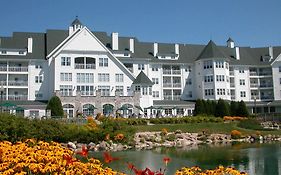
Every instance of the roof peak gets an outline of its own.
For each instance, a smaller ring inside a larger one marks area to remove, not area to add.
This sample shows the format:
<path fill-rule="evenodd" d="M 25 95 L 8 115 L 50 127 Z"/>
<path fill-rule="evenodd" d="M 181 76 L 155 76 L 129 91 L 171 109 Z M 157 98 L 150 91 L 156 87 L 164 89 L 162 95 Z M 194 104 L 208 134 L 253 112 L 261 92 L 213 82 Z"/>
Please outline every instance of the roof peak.
<path fill-rule="evenodd" d="M 77 15 L 75 19 L 71 24 L 72 26 L 77 25 L 82 25 L 82 24 L 78 18 L 78 17 Z"/>
<path fill-rule="evenodd" d="M 202 51 L 196 60 L 207 58 L 227 58 L 223 53 L 211 39 Z"/>
<path fill-rule="evenodd" d="M 141 71 L 136 78 L 133 83 L 135 85 L 152 85 L 154 84 L 146 75 L 143 71 Z"/>

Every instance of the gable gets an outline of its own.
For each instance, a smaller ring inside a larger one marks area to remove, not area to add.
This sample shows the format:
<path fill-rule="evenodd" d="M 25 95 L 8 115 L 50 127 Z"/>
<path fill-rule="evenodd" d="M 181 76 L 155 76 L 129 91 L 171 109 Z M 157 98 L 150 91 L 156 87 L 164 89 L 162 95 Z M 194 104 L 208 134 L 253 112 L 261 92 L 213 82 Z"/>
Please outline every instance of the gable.
<path fill-rule="evenodd" d="M 67 43 L 65 45 L 63 48 L 63 50 L 88 51 L 100 51 L 104 52 L 106 51 L 103 47 L 97 40 L 97 39 L 93 37 L 91 33 L 89 33 L 89 31 L 84 28 L 78 33 Z"/>

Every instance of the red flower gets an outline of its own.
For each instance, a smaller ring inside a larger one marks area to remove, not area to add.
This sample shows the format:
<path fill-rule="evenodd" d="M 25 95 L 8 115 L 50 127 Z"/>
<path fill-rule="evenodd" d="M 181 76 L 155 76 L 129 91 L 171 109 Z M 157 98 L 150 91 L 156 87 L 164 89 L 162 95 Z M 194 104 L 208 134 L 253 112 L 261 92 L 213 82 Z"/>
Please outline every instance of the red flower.
<path fill-rule="evenodd" d="M 111 156 L 108 152 L 104 152 L 103 154 L 104 158 L 104 162 L 107 163 L 109 163 L 116 160 L 119 160 L 119 158 L 115 158 Z"/>
<path fill-rule="evenodd" d="M 82 147 L 82 151 L 76 151 L 76 153 L 82 155 L 80 156 L 87 157 L 88 155 L 88 150 L 86 146 L 84 144 Z"/>
<path fill-rule="evenodd" d="M 68 164 L 72 164 L 77 161 L 71 156 L 69 155 L 64 155 L 63 158 L 68 162 L 65 164 L 70 165 Z"/>
<path fill-rule="evenodd" d="M 133 164 L 128 162 L 127 164 L 128 168 L 128 169 L 133 170 L 135 167 Z"/>
<path fill-rule="evenodd" d="M 167 164 L 172 160 L 168 157 L 164 157 L 163 160 L 166 166 L 167 166 Z"/>

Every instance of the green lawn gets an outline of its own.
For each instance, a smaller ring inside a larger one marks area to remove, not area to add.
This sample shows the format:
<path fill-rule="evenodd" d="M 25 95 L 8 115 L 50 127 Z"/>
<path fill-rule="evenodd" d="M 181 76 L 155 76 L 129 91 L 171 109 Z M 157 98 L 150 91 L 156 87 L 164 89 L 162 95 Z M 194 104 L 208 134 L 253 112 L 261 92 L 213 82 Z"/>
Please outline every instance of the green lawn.
<path fill-rule="evenodd" d="M 180 130 L 184 132 L 193 132 L 191 133 L 206 131 L 206 129 L 208 133 L 220 133 L 229 134 L 233 130 L 238 130 L 244 134 L 252 134 L 257 132 L 254 130 L 245 129 L 237 127 L 237 123 L 236 122 L 232 122 L 230 123 L 200 123 L 180 124 L 162 124 L 152 125 L 148 125 L 132 126 L 135 128 L 137 132 L 152 131 L 161 131 L 162 128 L 165 128 L 170 132 L 174 131 L 179 129 Z M 275 130 L 271 131 L 259 131 L 263 134 L 268 134 L 281 135 L 281 131 Z"/>

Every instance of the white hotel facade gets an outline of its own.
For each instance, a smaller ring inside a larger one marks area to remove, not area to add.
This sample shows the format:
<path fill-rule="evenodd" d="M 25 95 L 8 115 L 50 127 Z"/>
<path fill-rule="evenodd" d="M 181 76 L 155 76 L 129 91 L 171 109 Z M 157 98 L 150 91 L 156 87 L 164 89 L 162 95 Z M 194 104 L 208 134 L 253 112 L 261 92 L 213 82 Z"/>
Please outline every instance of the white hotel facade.
<path fill-rule="evenodd" d="M 265 113 L 281 113 L 281 46 L 256 48 L 236 46 L 233 40 L 229 38 L 225 46 L 218 46 L 211 40 L 207 45 L 185 44 L 177 44 L 140 42 L 134 37 L 120 37 L 117 32 L 109 36 L 103 32 L 92 32 L 77 19 L 75 19 L 68 30 L 48 30 L 44 33 L 14 32 L 11 37 L 0 37 L 0 64 L 1 102 L 7 102 L 15 104 L 20 107 L 25 116 L 46 116 L 46 102 L 55 94 L 61 98 L 64 110 L 68 117 L 73 117 L 80 113 L 87 115 L 100 112 L 114 114 L 116 110 L 129 109 L 129 113 L 153 115 L 159 114 L 166 115 L 192 115 L 195 99 L 204 99 L 217 100 L 221 98 L 226 100 L 245 101 L 250 112 Z"/>

